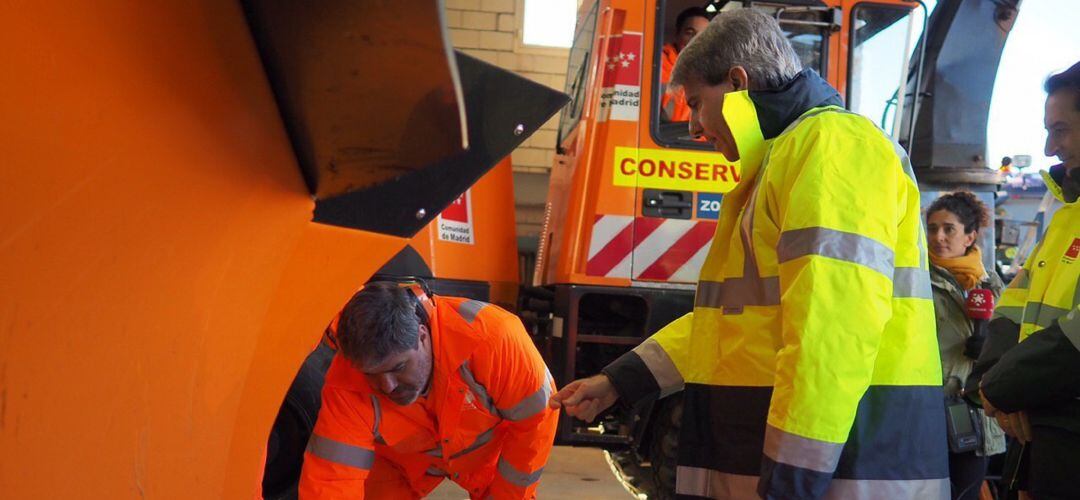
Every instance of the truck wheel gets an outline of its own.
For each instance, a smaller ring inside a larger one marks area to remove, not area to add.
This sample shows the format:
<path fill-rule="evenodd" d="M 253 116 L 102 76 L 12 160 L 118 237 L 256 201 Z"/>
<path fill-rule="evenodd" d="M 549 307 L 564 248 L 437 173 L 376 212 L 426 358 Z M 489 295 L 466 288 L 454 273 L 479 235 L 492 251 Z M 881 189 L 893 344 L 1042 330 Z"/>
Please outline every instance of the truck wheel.
<path fill-rule="evenodd" d="M 289 389 L 273 425 L 267 446 L 267 456 L 263 476 L 263 497 L 267 500 L 295 500 L 298 494 L 297 490 L 303 462 L 303 455 L 321 407 L 321 393 L 325 376 L 335 352 L 326 343 L 321 343 L 305 360 Z"/>
<path fill-rule="evenodd" d="M 678 440 L 680 431 L 683 408 L 683 399 L 681 393 L 677 393 L 661 401 L 661 407 L 657 412 L 653 437 L 649 452 L 653 482 L 655 486 L 655 494 L 652 498 L 663 500 L 672 500 L 676 498 L 676 479 Z"/>

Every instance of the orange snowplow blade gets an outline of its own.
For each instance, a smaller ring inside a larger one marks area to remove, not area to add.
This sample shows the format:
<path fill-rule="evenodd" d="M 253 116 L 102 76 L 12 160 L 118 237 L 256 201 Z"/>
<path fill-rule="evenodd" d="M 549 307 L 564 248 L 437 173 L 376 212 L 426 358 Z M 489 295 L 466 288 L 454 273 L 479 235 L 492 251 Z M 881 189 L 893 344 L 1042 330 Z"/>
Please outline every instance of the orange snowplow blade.
<path fill-rule="evenodd" d="M 347 87 L 351 72 L 310 71 L 302 64 L 272 70 L 274 46 L 239 3 L 204 0 L 171 3 L 105 0 L 79 3 L 17 2 L 0 4 L 0 107 L 0 142 L 4 165 L 0 172 L 0 487 L 2 498 L 250 498 L 258 496 L 269 431 L 291 379 L 329 321 L 351 294 L 433 217 L 542 124 L 566 101 L 564 96 L 519 77 L 430 43 L 428 49 L 442 54 L 442 64 L 424 68 L 441 89 L 457 87 L 457 63 L 469 69 L 456 96 L 436 93 L 447 114 L 443 155 L 423 157 L 430 165 L 398 161 L 408 172 L 398 177 L 382 171 L 396 167 L 352 156 L 345 162 L 328 161 L 343 148 L 366 147 L 369 126 L 396 127 L 395 152 L 430 146 L 432 138 L 410 133 L 410 121 L 371 118 L 361 127 L 348 114 L 371 108 Z M 412 8 L 411 27 L 446 41 L 437 0 Z M 361 94 L 370 99 L 400 99 L 402 116 L 413 117 L 430 101 L 427 93 Z M 295 82 L 339 87 L 337 103 L 303 94 L 291 101 L 286 91 Z M 360 64 L 369 73 L 357 76 L 401 81 L 400 65 L 381 68 Z M 345 23 L 326 23 L 342 37 L 369 36 Z M 517 105 L 527 92 L 545 97 L 545 105 Z M 312 222 L 321 202 L 331 205 L 325 224 Z M 276 32 L 319 19 L 294 16 Z M 320 2 L 320 8 L 350 8 L 356 2 Z M 494 114 L 464 113 L 462 97 L 474 107 Z M 419 201 L 395 193 L 418 191 Z M 250 0 L 245 8 L 277 2 Z"/>
<path fill-rule="evenodd" d="M 0 105 L 4 168 L 0 170 L 0 384 L 0 490 L 4 498 L 252 498 L 257 492 L 267 433 L 291 377 L 325 325 L 358 284 L 405 244 L 403 239 L 310 223 L 313 202 L 291 149 L 239 5 L 216 1 L 153 3 L 119 0 L 88 3 L 10 3 L 1 8 Z"/>

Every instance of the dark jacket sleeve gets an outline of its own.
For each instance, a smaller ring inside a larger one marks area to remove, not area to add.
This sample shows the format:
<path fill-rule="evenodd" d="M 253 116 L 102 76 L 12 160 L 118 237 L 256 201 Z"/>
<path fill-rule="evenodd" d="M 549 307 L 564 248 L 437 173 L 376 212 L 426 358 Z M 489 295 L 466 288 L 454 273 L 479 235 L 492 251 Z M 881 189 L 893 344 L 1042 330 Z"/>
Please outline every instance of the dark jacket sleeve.
<path fill-rule="evenodd" d="M 641 400 L 659 395 L 659 387 L 642 360 L 635 352 L 629 351 L 602 369 L 601 373 L 608 377 L 619 396 L 620 403 L 631 406 Z"/>
<path fill-rule="evenodd" d="M 631 406 L 647 398 L 656 396 L 665 397 L 683 389 L 684 379 L 680 369 L 685 370 L 689 360 L 689 347 L 693 321 L 693 313 L 688 313 L 666 325 L 631 351 L 624 354 L 603 369 L 602 373 L 608 377 L 619 395 L 619 400 L 625 405 Z"/>
<path fill-rule="evenodd" d="M 999 362 L 1000 358 L 1013 347 L 1017 346 L 1019 337 L 1019 325 L 1006 318 L 1000 317 L 990 321 L 987 338 L 982 348 L 981 353 L 974 365 L 972 371 L 965 384 L 965 392 L 968 398 L 977 404 L 981 405 L 979 394 L 980 384 L 984 375 Z"/>
<path fill-rule="evenodd" d="M 1068 402 L 1080 396 L 1080 351 L 1065 335 L 1059 323 L 1055 322 L 1052 326 L 1034 333 L 1028 338 L 1003 354 L 995 365 L 986 372 L 981 383 L 983 394 L 996 408 L 1009 413 Z"/>

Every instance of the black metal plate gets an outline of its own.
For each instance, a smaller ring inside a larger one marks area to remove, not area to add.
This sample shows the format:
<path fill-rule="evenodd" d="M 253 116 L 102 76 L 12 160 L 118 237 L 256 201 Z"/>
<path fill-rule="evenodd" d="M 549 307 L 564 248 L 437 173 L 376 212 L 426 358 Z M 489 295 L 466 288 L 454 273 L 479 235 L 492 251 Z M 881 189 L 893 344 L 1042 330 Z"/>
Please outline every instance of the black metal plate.
<path fill-rule="evenodd" d="M 316 222 L 406 237 L 412 236 L 495 165 L 509 154 L 567 103 L 568 97 L 562 93 L 457 51 L 456 57 L 466 108 L 469 149 L 420 169 L 408 172 L 375 186 L 316 202 L 315 217 Z M 418 145 L 422 148 L 423 138 L 418 138 Z"/>
<path fill-rule="evenodd" d="M 320 200 L 368 187 L 465 150 L 464 111 L 452 48 L 445 33 L 440 0 L 402 2 L 397 0 L 322 0 L 315 2 L 288 0 L 243 0 L 245 13 L 308 188 Z"/>

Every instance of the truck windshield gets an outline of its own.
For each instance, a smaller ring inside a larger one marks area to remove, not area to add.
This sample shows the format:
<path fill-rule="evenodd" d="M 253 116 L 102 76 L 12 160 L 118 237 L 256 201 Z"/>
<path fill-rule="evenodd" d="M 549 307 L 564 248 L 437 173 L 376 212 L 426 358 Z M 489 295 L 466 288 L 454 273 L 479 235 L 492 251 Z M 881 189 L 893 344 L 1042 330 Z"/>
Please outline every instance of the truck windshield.
<path fill-rule="evenodd" d="M 910 9 L 901 7 L 866 3 L 857 5 L 853 10 L 850 40 L 851 45 L 846 99 L 849 109 L 868 117 L 880 126 L 887 133 L 893 136 L 897 101 L 897 90 L 902 85 L 904 56 L 908 48 L 908 34 L 912 26 L 913 18 Z"/>
<path fill-rule="evenodd" d="M 820 8 L 784 9 L 773 9 L 758 7 L 771 12 L 778 20 L 782 29 L 789 40 L 800 59 L 803 67 L 815 69 L 819 74 L 826 75 L 827 51 L 827 45 L 829 30 L 829 11 Z"/>
<path fill-rule="evenodd" d="M 585 88 L 587 82 L 588 64 L 594 40 L 597 10 L 599 2 L 594 2 L 592 7 L 587 14 L 579 19 L 569 57 L 565 93 L 570 96 L 570 101 L 564 108 L 560 117 L 557 147 L 562 148 L 562 141 L 578 122 L 581 116 L 586 93 Z"/>

